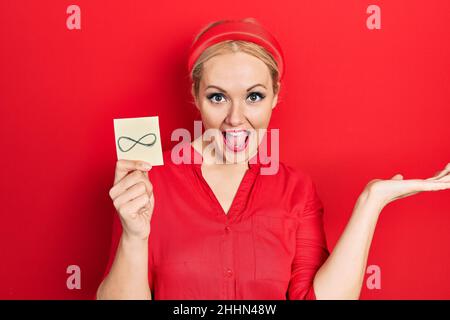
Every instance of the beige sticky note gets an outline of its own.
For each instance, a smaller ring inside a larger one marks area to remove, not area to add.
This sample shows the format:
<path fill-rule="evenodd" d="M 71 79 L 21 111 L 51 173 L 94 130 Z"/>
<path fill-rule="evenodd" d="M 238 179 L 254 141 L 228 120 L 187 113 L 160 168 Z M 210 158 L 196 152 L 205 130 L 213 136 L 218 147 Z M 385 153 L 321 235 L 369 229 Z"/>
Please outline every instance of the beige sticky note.
<path fill-rule="evenodd" d="M 138 160 L 146 161 L 154 166 L 163 165 L 163 159 L 161 142 L 160 138 L 159 121 L 158 116 L 151 117 L 127 118 L 118 119 L 114 119 L 114 125 L 117 159 Z"/>

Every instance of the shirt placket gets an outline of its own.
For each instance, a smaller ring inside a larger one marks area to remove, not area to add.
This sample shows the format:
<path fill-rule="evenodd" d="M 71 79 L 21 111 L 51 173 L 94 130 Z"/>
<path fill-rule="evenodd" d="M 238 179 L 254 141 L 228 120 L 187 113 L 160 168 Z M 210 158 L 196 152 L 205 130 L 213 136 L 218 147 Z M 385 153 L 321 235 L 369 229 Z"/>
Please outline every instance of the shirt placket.
<path fill-rule="evenodd" d="M 236 292 L 237 282 L 235 266 L 236 253 L 239 248 L 235 248 L 235 233 L 233 230 L 233 225 L 237 218 L 245 208 L 247 200 L 249 199 L 249 193 L 257 177 L 260 167 L 259 162 L 256 164 L 250 164 L 250 167 L 244 176 L 240 184 L 229 210 L 226 214 L 202 174 L 201 169 L 201 163 L 193 165 L 194 170 L 204 189 L 215 207 L 216 217 L 220 217 L 221 233 L 220 249 L 221 263 L 221 276 L 222 280 L 221 295 L 222 299 L 227 300 L 231 300 L 236 299 Z M 195 153 L 197 151 L 191 150 Z"/>
<path fill-rule="evenodd" d="M 227 220 L 223 228 L 223 232 L 221 244 L 222 269 L 223 291 L 223 299 L 235 299 L 235 282 L 236 280 L 235 275 L 234 264 L 233 235 L 231 230 L 232 228 Z"/>

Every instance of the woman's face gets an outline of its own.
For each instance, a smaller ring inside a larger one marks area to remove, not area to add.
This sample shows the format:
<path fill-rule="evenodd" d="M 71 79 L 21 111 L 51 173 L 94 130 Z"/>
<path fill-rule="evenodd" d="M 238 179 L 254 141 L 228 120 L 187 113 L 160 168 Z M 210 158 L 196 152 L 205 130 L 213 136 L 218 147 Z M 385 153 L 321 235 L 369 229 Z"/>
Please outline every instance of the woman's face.
<path fill-rule="evenodd" d="M 196 105 L 200 112 L 205 130 L 209 131 L 210 135 L 216 142 L 215 147 L 224 160 L 231 163 L 246 161 L 257 152 L 257 148 L 263 136 L 263 130 L 258 136 L 258 129 L 266 129 L 269 123 L 272 111 L 277 102 L 278 95 L 274 95 L 271 75 L 268 67 L 263 61 L 249 54 L 242 52 L 237 52 L 218 55 L 206 61 L 203 65 L 202 76 L 199 87 L 199 91 Z"/>

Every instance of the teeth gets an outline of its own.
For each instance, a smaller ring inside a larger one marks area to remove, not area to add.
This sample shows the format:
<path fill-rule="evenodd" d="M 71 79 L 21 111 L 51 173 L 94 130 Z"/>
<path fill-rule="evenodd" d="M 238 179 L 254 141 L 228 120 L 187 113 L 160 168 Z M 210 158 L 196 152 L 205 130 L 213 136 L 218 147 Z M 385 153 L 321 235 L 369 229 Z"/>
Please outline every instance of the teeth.
<path fill-rule="evenodd" d="M 228 135 L 235 136 L 235 137 L 243 135 L 247 135 L 247 132 L 227 132 L 226 134 Z"/>
<path fill-rule="evenodd" d="M 226 139 L 226 143 L 230 146 L 239 148 L 244 146 L 246 139 L 249 134 L 247 131 L 240 131 L 236 132 L 230 131 L 228 132 L 224 132 L 225 137 Z"/>
<path fill-rule="evenodd" d="M 224 133 L 227 135 L 237 136 L 242 135 L 247 135 L 249 134 L 248 131 L 244 130 L 239 130 L 241 131 L 225 131 Z"/>

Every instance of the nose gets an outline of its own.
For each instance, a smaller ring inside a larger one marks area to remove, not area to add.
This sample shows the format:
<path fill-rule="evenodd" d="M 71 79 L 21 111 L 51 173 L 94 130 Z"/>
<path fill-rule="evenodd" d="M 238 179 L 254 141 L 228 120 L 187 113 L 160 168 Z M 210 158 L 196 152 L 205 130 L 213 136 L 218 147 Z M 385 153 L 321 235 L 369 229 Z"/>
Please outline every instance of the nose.
<path fill-rule="evenodd" d="M 233 102 L 231 105 L 226 118 L 225 122 L 229 125 L 233 127 L 236 127 L 244 123 L 245 119 L 245 118 L 242 106 L 238 103 Z"/>

